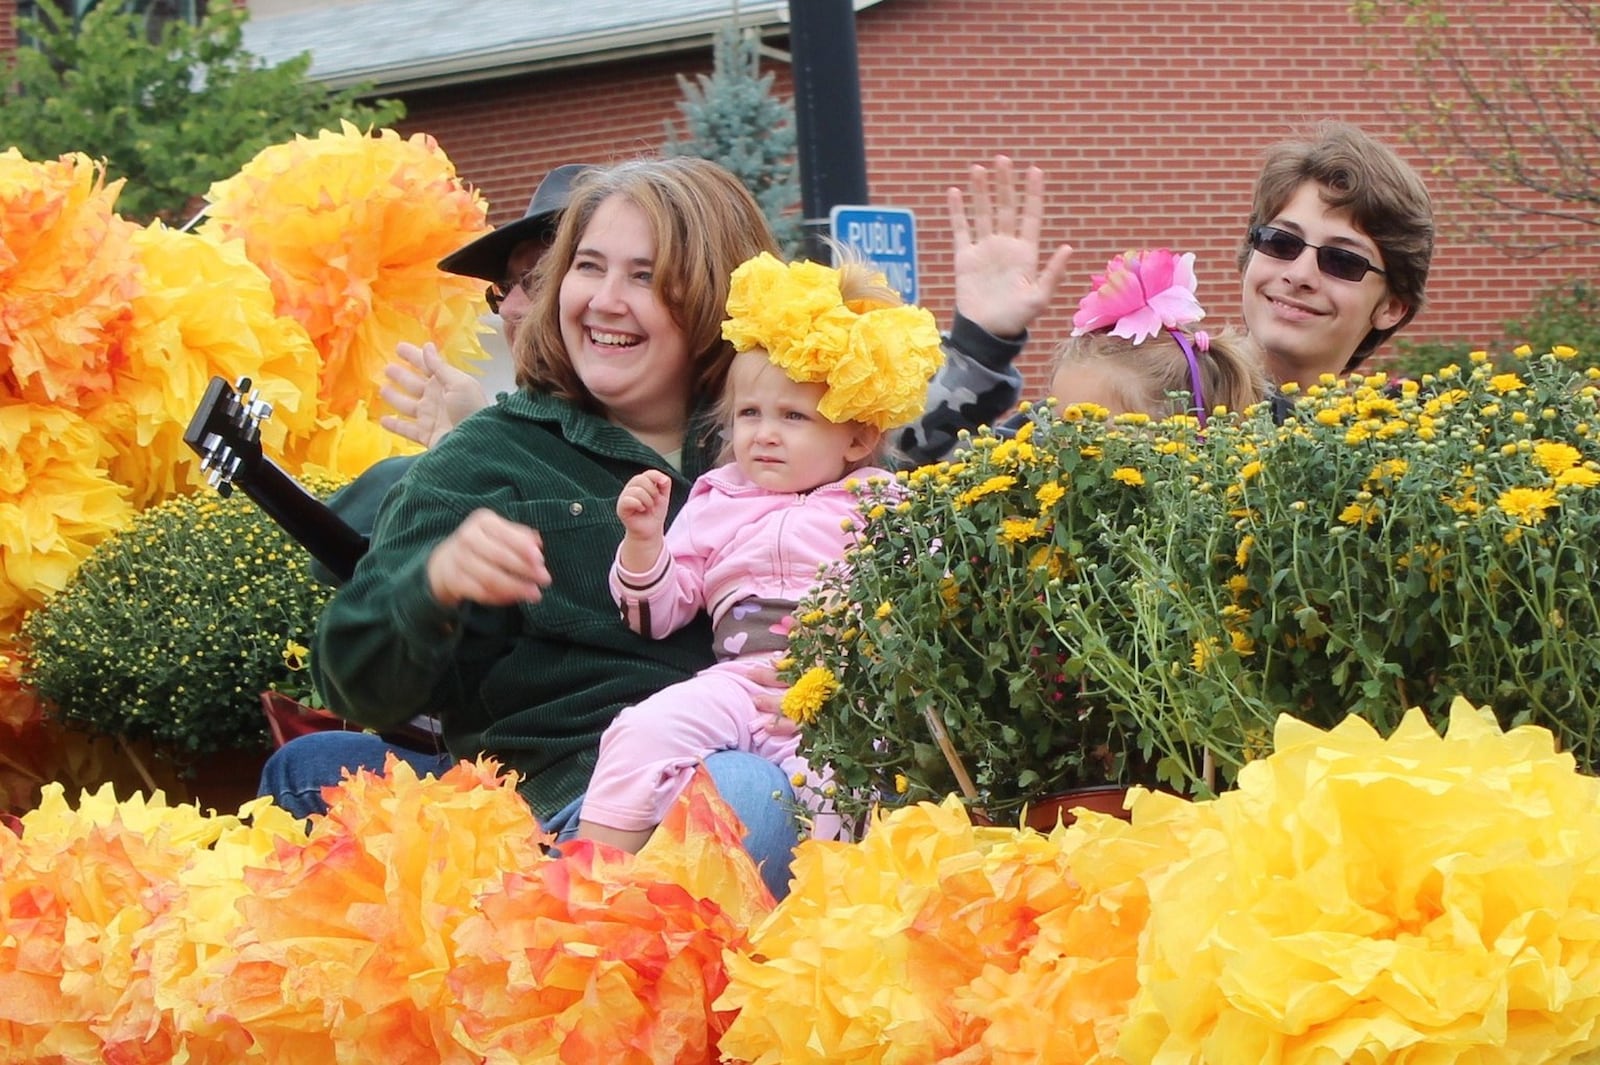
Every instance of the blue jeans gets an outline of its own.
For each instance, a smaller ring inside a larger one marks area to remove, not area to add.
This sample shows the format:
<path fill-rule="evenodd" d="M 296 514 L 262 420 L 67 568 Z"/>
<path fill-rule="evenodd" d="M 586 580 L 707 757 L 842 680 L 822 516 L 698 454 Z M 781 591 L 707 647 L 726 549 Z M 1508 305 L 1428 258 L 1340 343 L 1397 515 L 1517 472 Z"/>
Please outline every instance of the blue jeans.
<path fill-rule="evenodd" d="M 389 752 L 411 764 L 419 774 L 440 774 L 455 763 L 448 755 L 425 754 L 390 744 L 373 734 L 353 731 L 326 731 L 296 738 L 274 753 L 263 768 L 258 794 L 273 796 L 279 806 L 300 818 L 327 811 L 320 789 L 338 783 L 345 772 L 366 769 L 380 773 Z M 756 755 L 738 751 L 721 751 L 707 756 L 704 763 L 719 792 L 745 825 L 744 847 L 761 869 L 762 878 L 777 899 L 788 894 L 790 861 L 800 828 L 793 811 L 794 795 L 790 781 L 779 767 Z M 577 831 L 581 797 L 541 823 L 541 827 L 557 835 L 558 840 L 570 839 Z"/>

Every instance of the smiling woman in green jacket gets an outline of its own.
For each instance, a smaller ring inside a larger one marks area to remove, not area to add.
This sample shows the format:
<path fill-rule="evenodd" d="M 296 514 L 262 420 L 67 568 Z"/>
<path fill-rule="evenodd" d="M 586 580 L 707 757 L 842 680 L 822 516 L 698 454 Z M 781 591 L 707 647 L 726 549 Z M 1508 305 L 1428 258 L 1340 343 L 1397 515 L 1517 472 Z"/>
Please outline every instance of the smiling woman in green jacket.
<path fill-rule="evenodd" d="M 334 711 L 358 724 L 382 728 L 428 712 L 440 718 L 447 760 L 490 754 L 521 774 L 520 790 L 548 830 L 570 829 L 595 759 L 600 735 L 618 711 L 711 663 L 711 641 L 704 621 L 661 641 L 638 636 L 622 623 L 604 578 L 622 534 L 613 501 L 632 475 L 654 469 L 671 477 L 673 514 L 714 455 L 703 411 L 719 393 L 733 352 L 719 331 L 733 267 L 775 244 L 759 207 L 737 179 L 714 163 L 681 158 L 632 161 L 589 171 L 579 181 L 533 287 L 539 296 L 514 345 L 518 390 L 471 418 L 423 456 L 382 504 L 368 553 L 323 614 L 311 659 L 318 688 Z M 781 892 L 796 831 L 780 771 L 752 755 L 728 752 L 707 759 L 714 780 L 751 831 L 746 843 Z M 275 755 L 262 786 L 290 808 L 337 780 L 361 734 L 329 732 L 293 741 Z"/>

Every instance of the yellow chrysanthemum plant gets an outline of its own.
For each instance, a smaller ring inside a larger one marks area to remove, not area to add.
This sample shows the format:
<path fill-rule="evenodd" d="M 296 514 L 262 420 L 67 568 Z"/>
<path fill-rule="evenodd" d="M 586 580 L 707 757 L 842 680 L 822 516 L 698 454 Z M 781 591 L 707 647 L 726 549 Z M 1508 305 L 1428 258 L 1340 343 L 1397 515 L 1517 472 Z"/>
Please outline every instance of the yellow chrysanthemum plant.
<path fill-rule="evenodd" d="M 128 526 L 102 541 L 57 594 L 27 616 L 21 635 L 30 652 L 21 669 L 21 682 L 47 702 L 67 725 L 130 742 L 148 741 L 157 752 L 182 765 L 209 754 L 271 748 L 259 695 L 272 688 L 305 695 L 305 648 L 331 589 L 312 577 L 309 556 L 252 501 L 239 492 L 225 499 L 209 493 L 176 496 L 139 513 Z M 312 477 L 307 484 L 324 495 L 338 486 L 332 481 Z"/>
<path fill-rule="evenodd" d="M 790 674 L 798 680 L 791 697 L 805 723 L 801 742 L 813 762 L 830 766 L 840 806 L 857 815 L 882 798 L 898 803 L 959 793 L 993 819 L 1014 821 L 1023 803 L 1074 787 L 1156 781 L 1156 755 L 1140 743 L 1107 682 L 1086 672 L 1083 647 L 1049 603 L 1050 595 L 1070 597 L 1120 645 L 1135 637 L 1120 596 L 1087 597 L 1092 582 L 1114 587 L 1132 578 L 1131 565 L 1104 540 L 1107 532 L 1147 520 L 1151 483 L 1185 476 L 1196 446 L 1193 418 L 1153 427 L 1146 416 L 1126 416 L 1108 427 L 1104 409 L 1031 407 L 1020 430 L 1007 439 L 985 430 L 970 436 L 951 461 L 900 474 L 897 484 L 868 486 L 858 544 L 840 565 L 828 571 L 798 611 L 790 639 Z"/>
<path fill-rule="evenodd" d="M 1586 771 L 1600 767 L 1600 598 L 1592 547 L 1600 533 L 1600 439 L 1600 373 L 1575 369 L 1570 348 L 1539 354 L 1524 349 L 1497 370 L 1484 357 L 1404 383 L 1375 375 L 1328 381 L 1305 390 L 1281 427 L 1266 417 L 1225 425 L 1210 435 L 1189 482 L 1156 486 L 1154 503 L 1169 530 L 1139 527 L 1116 541 L 1137 564 L 1135 612 L 1145 625 L 1162 624 L 1173 636 L 1160 660 L 1108 655 L 1091 668 L 1126 675 L 1126 701 L 1145 729 L 1182 734 L 1187 765 L 1204 748 L 1218 761 L 1219 787 L 1261 751 L 1281 710 L 1325 727 L 1354 712 L 1386 735 L 1413 705 L 1440 722 L 1456 696 L 1492 707 L 1505 725 L 1529 722 L 1549 728 Z"/>
<path fill-rule="evenodd" d="M 1504 722 L 1547 726 L 1587 771 L 1600 764 L 1600 606 L 1591 546 L 1600 534 L 1600 511 L 1590 497 L 1600 483 L 1600 386 L 1561 348 L 1493 368 L 1484 359 L 1408 382 L 1358 375 L 1305 389 L 1280 425 L 1267 408 L 1209 420 L 1202 440 L 1187 417 L 1160 422 L 1034 407 L 1014 439 L 978 432 L 954 461 L 904 474 L 901 490 L 868 502 L 861 545 L 800 609 L 791 639 L 793 677 L 809 677 L 811 721 L 802 738 L 810 759 L 831 766 L 846 805 L 962 794 L 992 814 L 1083 783 L 1149 783 L 1200 796 L 1227 789 L 1244 765 L 1266 753 L 1281 712 L 1326 727 L 1355 712 L 1386 735 L 1412 705 L 1439 722 L 1457 695 L 1493 708 Z"/>

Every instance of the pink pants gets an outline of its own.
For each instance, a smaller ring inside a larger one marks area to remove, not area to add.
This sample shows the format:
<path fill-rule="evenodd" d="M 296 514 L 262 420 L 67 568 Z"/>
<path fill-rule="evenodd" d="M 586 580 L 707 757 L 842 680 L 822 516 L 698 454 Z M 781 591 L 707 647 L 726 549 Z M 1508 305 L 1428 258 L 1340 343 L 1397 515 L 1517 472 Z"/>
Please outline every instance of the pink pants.
<path fill-rule="evenodd" d="M 580 819 L 624 831 L 645 830 L 659 824 L 703 757 L 721 750 L 739 750 L 759 755 L 781 767 L 789 777 L 803 776 L 807 784 L 795 790 L 814 812 L 822 803 L 820 792 L 824 782 L 797 752 L 798 736 L 795 725 L 782 715 L 756 709 L 756 696 L 781 697 L 785 688 L 759 685 L 743 674 L 744 664 L 734 661 L 711 666 L 687 680 L 668 687 L 618 714 L 602 737 L 597 763 L 584 799 Z M 813 836 L 833 839 L 839 828 L 838 817 L 824 812 L 815 818 Z"/>

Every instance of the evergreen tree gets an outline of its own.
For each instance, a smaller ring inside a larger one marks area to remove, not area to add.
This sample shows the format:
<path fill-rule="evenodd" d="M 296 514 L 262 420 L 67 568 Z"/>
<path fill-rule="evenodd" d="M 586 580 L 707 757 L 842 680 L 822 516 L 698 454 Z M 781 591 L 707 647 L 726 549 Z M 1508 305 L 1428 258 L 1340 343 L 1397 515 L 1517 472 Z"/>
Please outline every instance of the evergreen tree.
<path fill-rule="evenodd" d="M 167 22 L 154 43 L 149 39 L 145 16 L 102 2 L 77 19 L 52 0 L 39 0 L 37 16 L 18 20 L 19 45 L 9 77 L 0 91 L 0 149 L 14 147 L 36 161 L 75 151 L 105 160 L 109 177 L 129 179 L 118 200 L 118 212 L 134 220 L 184 221 L 212 182 L 232 175 L 262 148 L 326 128 L 338 129 L 341 117 L 362 128 L 390 125 L 404 115 L 399 101 L 360 102 L 361 86 L 333 93 L 308 79 L 309 52 L 272 68 L 243 48 L 242 24 L 247 15 L 230 4 L 217 4 L 199 24 Z"/>
<path fill-rule="evenodd" d="M 802 235 L 799 209 L 800 191 L 795 153 L 796 133 L 792 102 L 778 100 L 772 93 L 773 74 L 760 74 L 758 41 L 743 36 L 735 25 L 724 28 L 713 47 L 713 74 L 677 78 L 684 97 L 677 106 L 684 119 L 687 137 L 680 139 L 672 121 L 666 122 L 664 155 L 693 156 L 717 162 L 739 177 L 759 203 L 781 245 L 789 254 L 798 248 Z"/>

